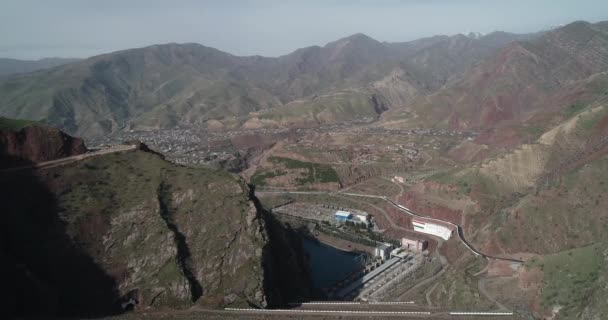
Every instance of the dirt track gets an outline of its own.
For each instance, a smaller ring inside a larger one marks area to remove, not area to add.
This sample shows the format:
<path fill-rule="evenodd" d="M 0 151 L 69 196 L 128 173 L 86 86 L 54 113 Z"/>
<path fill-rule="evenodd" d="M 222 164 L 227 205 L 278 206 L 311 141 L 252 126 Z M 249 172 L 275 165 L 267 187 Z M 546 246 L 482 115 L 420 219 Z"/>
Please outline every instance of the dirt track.
<path fill-rule="evenodd" d="M 22 170 L 41 169 L 45 169 L 55 167 L 72 163 L 86 159 L 102 155 L 113 153 L 125 152 L 134 150 L 138 147 L 135 145 L 119 145 L 113 147 L 101 150 L 90 152 L 84 154 L 43 162 L 37 163 L 33 165 L 26 166 L 16 167 L 0 170 L 0 173 L 4 173 L 17 172 Z"/>

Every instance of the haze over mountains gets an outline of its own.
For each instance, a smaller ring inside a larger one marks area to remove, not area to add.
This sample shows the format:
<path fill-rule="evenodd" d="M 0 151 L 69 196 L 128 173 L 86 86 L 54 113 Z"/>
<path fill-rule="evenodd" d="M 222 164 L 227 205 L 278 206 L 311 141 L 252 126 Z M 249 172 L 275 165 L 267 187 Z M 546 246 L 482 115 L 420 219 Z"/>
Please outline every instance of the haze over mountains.
<path fill-rule="evenodd" d="M 320 47 L 316 46 L 299 49 L 290 54 L 276 58 L 254 57 L 239 57 L 197 44 L 167 44 L 116 52 L 94 57 L 53 69 L 25 75 L 16 75 L 0 84 L 0 114 L 13 118 L 42 119 L 71 133 L 88 137 L 110 133 L 126 127 L 171 127 L 180 123 L 203 124 L 208 120 L 234 116 L 243 117 L 262 110 L 269 113 L 250 119 L 250 126 L 312 125 L 345 121 L 361 118 L 375 118 L 387 108 L 407 105 L 415 96 L 432 93 L 479 61 L 490 56 L 511 42 L 533 38 L 538 35 L 519 35 L 497 32 L 480 37 L 454 36 L 439 36 L 403 43 L 381 43 L 362 34 L 357 34 Z"/>
<path fill-rule="evenodd" d="M 45 58 L 37 60 L 24 60 L 5 58 L 0 58 L 0 77 L 3 77 L 19 73 L 24 73 L 46 69 L 77 61 L 81 59 L 71 58 Z"/>

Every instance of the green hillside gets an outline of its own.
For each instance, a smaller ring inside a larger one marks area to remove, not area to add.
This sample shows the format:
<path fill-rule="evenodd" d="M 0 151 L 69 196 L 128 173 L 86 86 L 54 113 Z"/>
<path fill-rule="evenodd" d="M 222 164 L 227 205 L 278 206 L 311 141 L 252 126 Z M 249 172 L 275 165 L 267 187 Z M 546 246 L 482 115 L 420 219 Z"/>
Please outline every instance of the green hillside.
<path fill-rule="evenodd" d="M 29 120 L 17 119 L 12 119 L 1 117 L 0 118 L 0 129 L 11 130 L 16 131 L 26 127 L 38 124 L 38 122 Z"/>
<path fill-rule="evenodd" d="M 308 289 L 303 265 L 280 227 L 266 225 L 266 217 L 256 210 L 244 180 L 226 172 L 175 166 L 155 154 L 139 151 L 99 156 L 84 161 L 40 171 L 30 176 L 26 173 L 3 175 L 0 189 L 3 196 L 3 221 L 10 227 L 5 230 L 6 247 L 0 252 L 7 267 L 4 277 L 5 288 L 15 293 L 15 303 L 27 300 L 32 309 L 48 314 L 83 316 L 105 315 L 122 311 L 120 304 L 136 296 L 140 305 L 153 308 L 186 308 L 196 305 L 214 308 L 226 305 L 264 307 L 270 304 L 284 303 L 283 299 L 301 299 Z M 287 254 L 293 258 L 278 260 L 273 256 Z M 276 237 L 282 238 L 276 246 L 269 242 Z M 271 274 L 265 272 L 266 268 L 282 270 Z M 21 291 L 22 286 L 28 286 L 29 294 Z M 291 282 L 284 281 L 283 274 L 288 275 Z"/>

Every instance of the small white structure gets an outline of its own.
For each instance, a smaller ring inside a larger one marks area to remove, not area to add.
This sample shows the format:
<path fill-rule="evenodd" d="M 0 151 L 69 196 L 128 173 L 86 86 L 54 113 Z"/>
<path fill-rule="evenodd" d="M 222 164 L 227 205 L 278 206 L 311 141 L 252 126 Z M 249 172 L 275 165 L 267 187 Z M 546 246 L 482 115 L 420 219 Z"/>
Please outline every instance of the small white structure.
<path fill-rule="evenodd" d="M 376 257 L 380 257 L 383 260 L 385 260 L 389 258 L 392 247 L 392 245 L 387 243 L 381 243 L 375 247 L 375 255 Z"/>
<path fill-rule="evenodd" d="M 359 212 L 354 215 L 362 222 L 366 222 L 365 223 L 369 222 L 369 214 L 368 214 L 364 212 Z"/>
<path fill-rule="evenodd" d="M 395 176 L 392 178 L 392 182 L 395 182 L 404 183 L 405 179 L 403 177 L 399 176 Z"/>

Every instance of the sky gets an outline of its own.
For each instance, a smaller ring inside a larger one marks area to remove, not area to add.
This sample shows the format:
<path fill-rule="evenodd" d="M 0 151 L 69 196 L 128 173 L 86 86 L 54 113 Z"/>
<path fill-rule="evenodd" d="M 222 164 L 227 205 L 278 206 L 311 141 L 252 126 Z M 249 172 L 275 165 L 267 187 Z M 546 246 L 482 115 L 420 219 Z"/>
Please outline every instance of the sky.
<path fill-rule="evenodd" d="M 281 0 L 220 0 L 216 1 L 194 0 L 175 0 L 171 1 L 149 0 L 0 0 L 0 56 L 21 59 L 37 59 L 45 57 L 73 57 L 82 58 L 103 53 L 155 44 L 175 42 L 180 43 L 195 42 L 237 55 L 280 56 L 302 47 L 324 44 L 355 33 L 363 33 L 380 41 L 401 42 L 434 35 L 476 32 L 487 33 L 498 30 L 519 33 L 533 32 L 579 20 L 594 22 L 608 19 L 608 0 L 408 0 L 303 0 L 299 1 Z"/>

